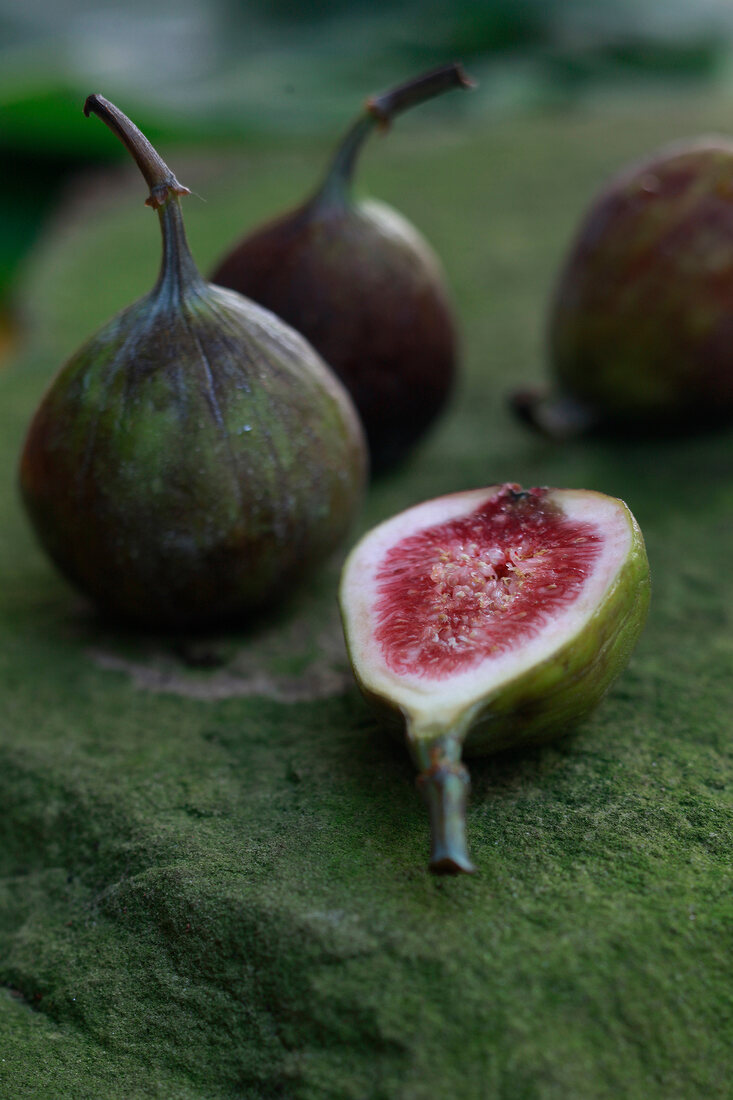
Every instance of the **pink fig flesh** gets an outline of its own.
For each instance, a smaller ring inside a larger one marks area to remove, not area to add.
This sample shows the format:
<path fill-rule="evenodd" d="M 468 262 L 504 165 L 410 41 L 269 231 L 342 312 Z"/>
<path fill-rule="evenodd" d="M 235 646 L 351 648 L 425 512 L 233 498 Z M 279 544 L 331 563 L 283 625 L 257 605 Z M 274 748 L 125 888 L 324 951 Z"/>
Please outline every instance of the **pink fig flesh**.
<path fill-rule="evenodd" d="M 369 532 L 349 555 L 342 578 L 341 603 L 347 644 L 358 683 L 369 700 L 400 714 L 406 723 L 408 747 L 419 770 L 419 784 L 429 806 L 432 837 L 431 868 L 440 874 L 471 870 L 463 832 L 468 774 L 461 761 L 462 750 L 484 753 L 539 742 L 562 734 L 593 708 L 626 663 L 643 625 L 649 598 L 648 565 L 639 528 L 624 503 L 599 493 L 505 485 L 443 497 L 409 509 Z"/>
<path fill-rule="evenodd" d="M 546 503 L 547 490 L 534 489 L 525 494 L 510 490 L 490 498 L 472 513 L 425 529 L 402 540 L 386 554 L 379 566 L 376 639 L 390 668 L 398 674 L 409 673 L 425 679 L 441 680 L 475 667 L 490 654 L 506 652 L 531 639 L 548 619 L 573 602 L 600 551 L 601 533 L 593 524 L 568 520 Z"/>

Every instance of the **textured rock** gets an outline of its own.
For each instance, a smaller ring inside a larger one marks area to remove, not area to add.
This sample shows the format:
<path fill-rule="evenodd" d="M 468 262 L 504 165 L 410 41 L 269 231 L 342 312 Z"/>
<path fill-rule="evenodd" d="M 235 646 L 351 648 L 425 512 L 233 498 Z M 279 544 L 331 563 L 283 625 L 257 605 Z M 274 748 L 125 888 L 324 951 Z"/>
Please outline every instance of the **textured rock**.
<path fill-rule="evenodd" d="M 25 296 L 37 322 L 26 360 L 0 376 L 0 695 L 0 982 L 0 1093 L 15 1097 L 343 1100 L 518 1100 L 726 1097 L 732 1072 L 731 801 L 733 463 L 730 436 L 620 448 L 591 442 L 562 451 L 530 438 L 506 416 L 499 393 L 539 364 L 540 320 L 550 276 L 581 208 L 599 181 L 619 163 L 679 133 L 682 111 L 655 115 L 603 115 L 604 142 L 599 144 L 593 119 L 512 122 L 483 135 L 396 148 L 377 182 L 379 191 L 426 227 L 446 263 L 464 315 L 470 374 L 455 409 L 410 467 L 372 491 L 364 527 L 421 498 L 495 481 L 583 485 L 627 498 L 644 531 L 654 578 L 650 621 L 630 667 L 578 735 L 543 751 L 474 763 L 469 825 L 479 876 L 450 882 L 427 876 L 424 815 L 405 751 L 375 721 L 343 674 L 343 651 L 330 628 L 337 574 L 333 565 L 309 594 L 251 633 L 180 643 L 116 634 L 89 616 L 37 552 L 17 505 L 13 471 L 25 424 L 55 363 L 117 305 L 102 286 L 93 317 L 96 259 L 114 247 L 120 306 L 139 278 L 146 219 L 104 211 L 47 241 L 29 275 Z M 284 155 L 247 156 L 253 223 L 287 197 L 273 194 L 286 170 L 308 181 L 320 156 L 308 164 Z M 201 259 L 217 254 L 242 216 L 239 185 L 190 221 Z M 411 191 L 416 167 L 430 184 L 420 197 Z M 688 112 L 689 133 L 704 125 Z"/>

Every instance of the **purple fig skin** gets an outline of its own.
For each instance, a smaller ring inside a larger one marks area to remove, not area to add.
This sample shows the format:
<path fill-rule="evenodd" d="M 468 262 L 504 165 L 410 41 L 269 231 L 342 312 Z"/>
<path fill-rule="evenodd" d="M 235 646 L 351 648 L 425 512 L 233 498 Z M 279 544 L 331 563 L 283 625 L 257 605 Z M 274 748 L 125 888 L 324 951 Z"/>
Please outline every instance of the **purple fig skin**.
<path fill-rule="evenodd" d="M 39 540 L 62 573 L 106 615 L 157 629 L 198 629 L 229 622 L 246 622 L 254 611 L 284 599 L 344 538 L 360 504 L 366 476 L 366 448 L 359 420 L 345 390 L 305 340 L 271 313 L 230 291 L 209 285 L 200 277 L 187 247 L 178 196 L 186 191 L 153 160 L 126 118 L 100 97 L 90 97 L 95 114 L 124 128 L 124 140 L 143 160 L 162 227 L 164 251 L 160 277 L 152 291 L 111 320 L 64 366 L 49 387 L 31 423 L 19 465 L 22 497 Z"/>
<path fill-rule="evenodd" d="M 584 219 L 559 278 L 550 309 L 549 348 L 556 398 L 524 393 L 515 396 L 514 406 L 523 418 L 550 435 L 571 435 L 598 429 L 639 435 L 686 433 L 733 421 L 733 142 L 713 137 L 670 147 L 619 174 L 596 199 Z"/>
<path fill-rule="evenodd" d="M 373 471 L 380 472 L 398 463 L 437 417 L 449 398 L 455 380 L 457 353 L 455 325 L 438 262 L 424 240 L 393 209 L 374 203 L 358 205 L 310 203 L 251 234 L 213 273 L 212 282 L 235 289 L 265 306 L 296 328 L 317 349 L 348 389 L 365 426 Z"/>
<path fill-rule="evenodd" d="M 233 288 L 272 310 L 304 335 L 341 379 L 352 396 L 366 431 L 373 472 L 382 472 L 398 463 L 437 418 L 453 390 L 458 355 L 456 329 L 442 271 L 434 253 L 410 223 L 384 203 L 353 203 L 347 191 L 360 146 L 376 124 L 386 125 L 394 113 L 451 87 L 470 85 L 457 65 L 421 77 L 369 102 L 366 115 L 347 134 L 322 188 L 307 202 L 247 235 L 210 275 L 213 283 Z"/>

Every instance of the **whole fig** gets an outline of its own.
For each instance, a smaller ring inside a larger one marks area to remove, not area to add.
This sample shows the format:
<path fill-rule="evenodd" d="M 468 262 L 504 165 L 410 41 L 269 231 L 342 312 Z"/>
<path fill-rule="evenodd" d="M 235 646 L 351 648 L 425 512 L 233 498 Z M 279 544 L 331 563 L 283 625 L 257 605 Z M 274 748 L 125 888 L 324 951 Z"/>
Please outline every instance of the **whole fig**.
<path fill-rule="evenodd" d="M 186 242 L 178 197 L 188 193 L 129 119 L 102 96 L 89 96 L 84 114 L 96 113 L 130 150 L 151 190 L 147 203 L 157 210 L 162 230 L 163 258 L 159 277 L 152 291 L 110 321 L 66 363 L 49 387 L 31 423 L 19 465 L 22 496 L 41 543 L 64 575 L 107 614 L 159 628 L 193 628 L 245 617 L 251 610 L 281 598 L 344 537 L 360 501 L 365 475 L 365 445 L 358 419 L 346 392 L 305 340 L 271 313 L 232 292 L 207 284 L 198 272 Z"/>
<path fill-rule="evenodd" d="M 671 146 L 619 173 L 597 197 L 584 217 L 556 285 L 549 316 L 549 358 L 554 381 L 551 394 L 524 392 L 514 396 L 515 409 L 534 427 L 559 437 L 597 429 L 630 434 L 675 434 L 733 421 L 733 359 L 730 352 L 733 329 L 733 142 L 718 137 Z"/>
<path fill-rule="evenodd" d="M 344 137 L 322 185 L 309 200 L 246 236 L 215 268 L 211 281 L 238 290 L 269 308 L 302 332 L 339 376 L 351 394 L 365 426 L 373 471 L 383 471 L 400 460 L 428 428 L 445 404 L 453 385 L 457 356 L 455 326 L 439 264 L 431 249 L 410 223 L 389 206 L 374 202 L 354 202 L 350 192 L 356 160 L 365 140 L 377 126 L 385 127 L 398 112 L 451 88 L 470 85 L 458 65 L 450 65 L 417 78 L 367 102 L 365 110 Z"/>
<path fill-rule="evenodd" d="M 482 754 L 546 741 L 563 734 L 592 709 L 625 665 L 644 625 L 649 599 L 649 570 L 641 531 L 624 502 L 591 491 L 532 488 L 507 484 L 445 496 L 417 505 L 373 528 L 353 549 L 344 565 L 340 596 L 346 640 L 356 679 L 368 699 L 398 716 L 419 775 L 418 783 L 428 804 L 431 828 L 431 870 L 447 875 L 474 871 L 465 840 L 465 812 L 469 778 L 461 754 Z"/>

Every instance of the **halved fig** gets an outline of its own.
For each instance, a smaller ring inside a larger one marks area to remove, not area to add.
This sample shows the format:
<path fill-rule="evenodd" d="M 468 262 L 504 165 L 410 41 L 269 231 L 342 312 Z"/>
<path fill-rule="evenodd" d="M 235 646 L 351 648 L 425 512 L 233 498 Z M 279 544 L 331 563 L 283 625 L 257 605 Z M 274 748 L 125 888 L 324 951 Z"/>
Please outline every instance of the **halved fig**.
<path fill-rule="evenodd" d="M 404 717 L 410 753 L 419 771 L 418 783 L 428 804 L 431 827 L 431 871 L 452 874 L 474 871 L 465 840 L 465 809 L 470 777 L 461 760 L 463 752 L 480 754 L 548 740 L 563 733 L 593 708 L 626 663 L 644 625 L 649 599 L 649 571 L 642 534 L 624 502 L 593 491 L 532 488 L 507 484 L 440 497 L 410 508 L 368 532 L 350 553 L 343 570 L 340 598 L 346 641 L 357 682 L 368 699 Z"/>

